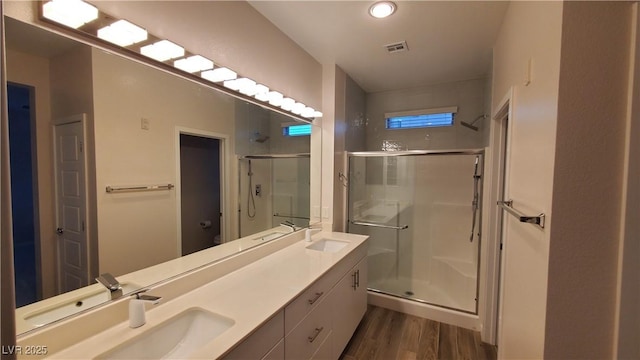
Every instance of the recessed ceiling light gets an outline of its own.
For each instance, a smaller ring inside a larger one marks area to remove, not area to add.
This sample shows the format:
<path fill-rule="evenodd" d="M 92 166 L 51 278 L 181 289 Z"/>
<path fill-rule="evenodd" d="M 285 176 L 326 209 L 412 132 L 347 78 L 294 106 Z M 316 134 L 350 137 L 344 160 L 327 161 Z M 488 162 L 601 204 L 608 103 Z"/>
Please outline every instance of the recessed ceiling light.
<path fill-rule="evenodd" d="M 396 4 L 390 1 L 380 1 L 373 4 L 369 9 L 370 15 L 376 18 L 384 18 L 389 16 L 393 14 L 396 10 Z"/>

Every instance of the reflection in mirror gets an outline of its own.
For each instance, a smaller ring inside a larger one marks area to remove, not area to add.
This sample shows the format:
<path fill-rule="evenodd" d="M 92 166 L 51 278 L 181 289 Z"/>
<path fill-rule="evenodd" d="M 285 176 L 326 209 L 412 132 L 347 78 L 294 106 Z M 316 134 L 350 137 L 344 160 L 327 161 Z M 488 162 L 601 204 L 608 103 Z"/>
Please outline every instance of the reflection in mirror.
<path fill-rule="evenodd" d="M 69 39 L 6 17 L 6 50 L 9 97 L 11 159 L 17 311 L 17 332 L 21 333 L 109 300 L 109 291 L 94 281 L 99 274 L 108 272 L 116 277 L 125 293 L 144 287 L 290 232 L 292 227 L 279 224 L 289 221 L 300 227 L 309 225 L 309 135 L 289 132 L 293 119 L 144 64 Z"/>

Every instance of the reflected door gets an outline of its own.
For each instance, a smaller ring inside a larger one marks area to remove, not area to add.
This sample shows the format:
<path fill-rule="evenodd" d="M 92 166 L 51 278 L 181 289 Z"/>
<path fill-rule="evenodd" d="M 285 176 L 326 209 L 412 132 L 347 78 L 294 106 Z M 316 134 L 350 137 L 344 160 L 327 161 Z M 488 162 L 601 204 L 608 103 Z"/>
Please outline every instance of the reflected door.
<path fill-rule="evenodd" d="M 370 235 L 368 288 L 373 291 L 476 314 L 477 280 L 479 237 L 479 219 L 482 159 L 481 154 L 431 155 L 383 155 L 377 152 L 378 156 L 351 156 L 349 163 L 349 232 Z"/>
<path fill-rule="evenodd" d="M 67 292 L 89 284 L 89 269 L 88 248 L 86 228 L 86 191 L 85 168 L 84 134 L 82 120 L 68 123 L 56 125 L 54 130 L 56 161 L 56 189 L 58 233 L 58 271 L 59 293 Z"/>

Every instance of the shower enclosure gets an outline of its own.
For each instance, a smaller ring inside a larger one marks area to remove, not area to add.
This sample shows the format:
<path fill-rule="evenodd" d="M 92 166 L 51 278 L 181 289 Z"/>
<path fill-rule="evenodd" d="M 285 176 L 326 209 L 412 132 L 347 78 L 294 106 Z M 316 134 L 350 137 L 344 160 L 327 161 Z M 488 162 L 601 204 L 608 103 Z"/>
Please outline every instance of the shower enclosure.
<path fill-rule="evenodd" d="M 370 235 L 368 262 L 369 279 L 368 286 L 370 291 L 476 315 L 477 305 L 480 231 L 481 185 L 483 150 L 458 151 L 355 152 L 348 154 L 349 173 L 348 232 Z"/>
<path fill-rule="evenodd" d="M 249 155 L 240 157 L 238 170 L 239 188 L 239 233 L 241 237 L 259 232 L 277 226 L 281 223 L 288 222 L 300 227 L 308 227 L 309 220 L 310 198 L 310 159 L 309 154 L 279 154 L 277 155 Z"/>

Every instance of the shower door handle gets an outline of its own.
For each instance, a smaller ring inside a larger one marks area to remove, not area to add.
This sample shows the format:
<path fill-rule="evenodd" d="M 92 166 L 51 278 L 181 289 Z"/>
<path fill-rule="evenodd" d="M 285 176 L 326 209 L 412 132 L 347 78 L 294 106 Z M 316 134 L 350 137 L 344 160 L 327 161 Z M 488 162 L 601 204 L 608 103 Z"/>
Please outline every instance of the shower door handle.
<path fill-rule="evenodd" d="M 406 225 L 396 226 L 391 226 L 383 224 L 372 223 L 355 221 L 351 220 L 351 224 L 356 225 L 366 226 L 384 228 L 398 230 L 403 230 L 408 228 L 410 226 Z"/>

